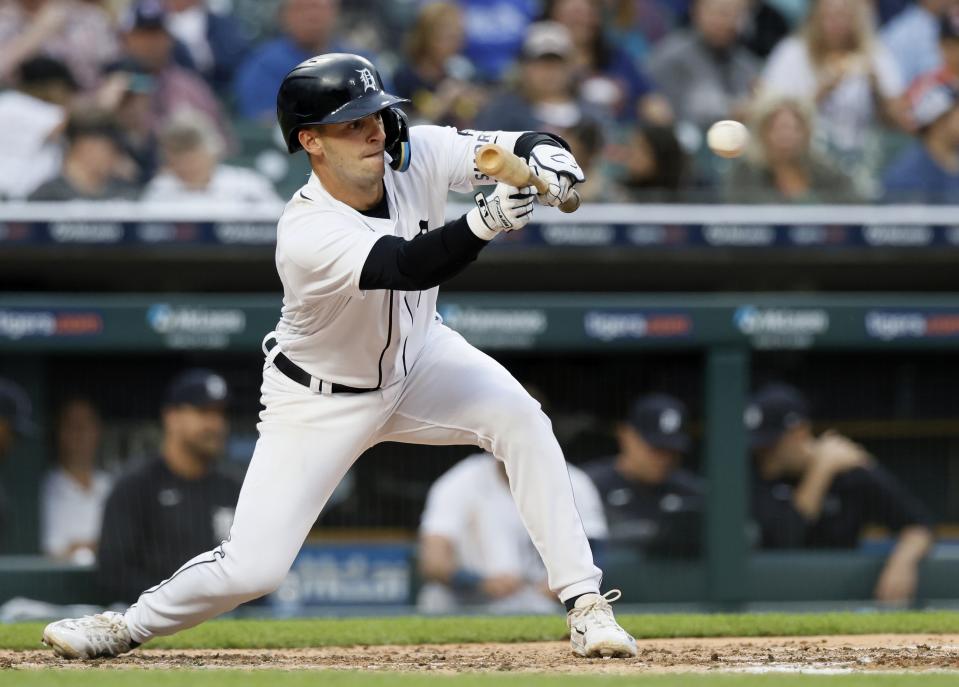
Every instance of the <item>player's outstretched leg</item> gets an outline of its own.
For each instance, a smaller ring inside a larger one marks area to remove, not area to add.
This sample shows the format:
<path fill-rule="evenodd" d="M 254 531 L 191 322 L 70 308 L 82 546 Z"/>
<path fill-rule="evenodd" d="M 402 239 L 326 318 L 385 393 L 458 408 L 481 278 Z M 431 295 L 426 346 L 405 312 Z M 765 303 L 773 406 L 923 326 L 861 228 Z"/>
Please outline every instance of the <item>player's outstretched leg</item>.
<path fill-rule="evenodd" d="M 383 403 L 375 394 L 330 396 L 314 394 L 270 369 L 264 373 L 263 396 L 266 409 L 261 415 L 260 434 L 240 495 L 229 539 L 211 551 L 199 554 L 161 583 L 143 592 L 137 602 L 123 614 L 107 613 L 52 623 L 44 630 L 43 641 L 59 655 L 68 658 L 116 657 L 155 637 L 173 634 L 236 608 L 240 604 L 272 592 L 282 583 L 304 540 L 331 493 L 358 455 L 364 450 L 375 427 L 382 423 Z M 344 416 L 354 421 L 349 424 L 343 423 Z"/>
<path fill-rule="evenodd" d="M 584 594 L 577 599 L 573 609 L 567 613 L 567 623 L 570 633 L 571 646 L 573 653 L 583 657 L 635 657 L 638 653 L 635 639 L 621 627 L 615 619 L 609 602 L 619 599 L 621 595 L 620 590 L 612 590 L 604 594 Z"/>
<path fill-rule="evenodd" d="M 131 639 L 123 614 L 111 612 L 74 619 L 66 619 L 51 623 L 43 631 L 42 642 L 53 649 L 56 655 L 69 659 L 90 659 L 104 657 L 114 657 L 130 651 L 139 645 Z"/>
<path fill-rule="evenodd" d="M 570 480 L 562 451 L 552 431 L 551 423 L 539 406 L 505 368 L 485 354 L 470 346 L 461 336 L 442 326 L 435 326 L 406 382 L 403 394 L 392 417 L 377 436 L 377 440 L 432 444 L 477 444 L 504 462 L 512 492 L 522 519 L 546 567 L 550 589 L 565 603 L 573 601 L 569 622 L 583 632 L 573 642 L 573 651 L 580 655 L 636 656 L 636 642 L 616 623 L 608 601 L 619 597 L 599 594 L 602 572 L 596 567 L 573 496 Z"/>

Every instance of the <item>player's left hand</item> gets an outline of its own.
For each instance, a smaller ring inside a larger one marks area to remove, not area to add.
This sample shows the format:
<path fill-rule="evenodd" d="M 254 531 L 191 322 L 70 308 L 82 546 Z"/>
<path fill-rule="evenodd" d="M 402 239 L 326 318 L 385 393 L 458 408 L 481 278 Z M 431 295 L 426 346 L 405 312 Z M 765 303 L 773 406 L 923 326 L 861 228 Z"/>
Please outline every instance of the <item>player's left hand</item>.
<path fill-rule="evenodd" d="M 537 198 L 540 204 L 548 206 L 558 206 L 567 199 L 574 185 L 585 181 L 585 175 L 573 156 L 570 152 L 561 147 L 547 144 L 540 144 L 531 150 L 529 162 L 531 170 L 548 184 L 549 188 L 545 193 L 538 194 Z"/>

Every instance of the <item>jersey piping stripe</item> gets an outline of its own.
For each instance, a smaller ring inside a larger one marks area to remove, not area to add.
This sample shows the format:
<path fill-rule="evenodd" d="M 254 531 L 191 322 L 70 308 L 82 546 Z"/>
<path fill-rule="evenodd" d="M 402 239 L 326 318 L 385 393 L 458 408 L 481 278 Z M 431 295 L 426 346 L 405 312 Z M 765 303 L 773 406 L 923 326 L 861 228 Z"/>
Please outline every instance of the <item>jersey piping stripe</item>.
<path fill-rule="evenodd" d="M 181 568 L 174 573 L 171 577 L 159 584 L 141 593 L 141 595 L 151 594 L 159 590 L 178 576 L 185 571 L 200 565 L 215 563 L 219 559 L 225 558 L 225 553 L 223 550 L 223 545 L 228 540 L 223 540 L 220 544 L 214 551 L 211 559 L 196 562 Z"/>
<path fill-rule="evenodd" d="M 393 309 L 394 291 L 390 289 L 388 324 L 388 335 L 386 343 L 379 358 L 378 367 L 378 376 L 377 389 L 382 386 L 383 375 L 382 364 L 384 356 L 390 345 L 392 340 L 392 325 Z"/>
<path fill-rule="evenodd" d="M 406 359 L 406 350 L 409 336 L 404 339 L 402 357 L 404 372 L 404 376 L 408 374 Z M 408 301 L 407 295 L 403 294 L 403 301 L 410 316 L 411 320 L 411 332 L 412 330 L 412 325 L 415 324 L 415 318 Z"/>

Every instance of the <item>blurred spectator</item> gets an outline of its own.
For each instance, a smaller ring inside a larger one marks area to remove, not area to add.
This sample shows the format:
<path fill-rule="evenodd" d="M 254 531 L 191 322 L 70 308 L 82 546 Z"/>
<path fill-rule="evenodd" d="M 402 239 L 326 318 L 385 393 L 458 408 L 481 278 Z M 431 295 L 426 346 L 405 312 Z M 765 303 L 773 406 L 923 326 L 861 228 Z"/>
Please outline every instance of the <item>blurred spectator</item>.
<path fill-rule="evenodd" d="M 211 11 L 205 0 L 165 0 L 167 14 L 167 29 L 186 48 L 193 66 L 218 93 L 224 94 L 230 86 L 236 68 L 250 51 L 250 42 L 238 21 L 228 14 Z"/>
<path fill-rule="evenodd" d="M 575 126 L 585 119 L 596 119 L 596 113 L 575 96 L 575 68 L 572 61 L 574 47 L 568 30 L 557 22 L 545 21 L 531 25 L 524 41 L 517 74 L 513 84 L 493 98 L 476 117 L 476 128 L 482 130 L 533 131 L 548 131 L 554 133 Z"/>
<path fill-rule="evenodd" d="M 160 0 L 138 0 L 124 19 L 121 29 L 125 56 L 124 64 L 137 65 L 141 72 L 152 77 L 152 100 L 150 109 L 153 115 L 153 125 L 154 132 L 167 120 L 181 109 L 193 109 L 204 113 L 216 124 L 225 141 L 232 141 L 227 119 L 220 104 L 210 88 L 198 75 L 176 64 L 173 58 L 174 40 L 166 27 L 167 16 Z"/>
<path fill-rule="evenodd" d="M 112 113 L 120 130 L 120 141 L 129 169 L 123 169 L 124 177 L 140 186 L 146 184 L 154 175 L 158 166 L 158 146 L 156 134 L 154 130 L 155 118 L 151 109 L 157 80 L 133 61 L 128 59 L 111 65 L 96 95 L 96 103 Z"/>
<path fill-rule="evenodd" d="M 752 141 L 746 156 L 733 163 L 726 178 L 725 197 L 728 202 L 741 203 L 802 203 L 853 202 L 861 199 L 852 181 L 835 167 L 824 155 L 812 149 L 814 118 L 811 107 L 800 99 L 767 94 L 757 100 L 752 117 Z"/>
<path fill-rule="evenodd" d="M 123 159 L 119 127 L 110 115 L 98 110 L 85 109 L 73 112 L 67 123 L 65 135 L 67 143 L 60 174 L 42 185 L 29 195 L 29 201 L 101 200 L 136 197 L 137 190 L 134 185 L 117 177 L 117 168 L 121 166 Z"/>
<path fill-rule="evenodd" d="M 497 83 L 506 79 L 520 52 L 528 27 L 537 15 L 541 0 L 457 0 L 464 13 L 466 39 L 465 54 L 476 67 L 478 80 L 487 83 Z"/>
<path fill-rule="evenodd" d="M 184 111 L 171 119 L 160 133 L 160 146 L 164 167 L 146 187 L 141 197 L 144 201 L 178 202 L 203 201 L 230 203 L 255 202 L 281 202 L 268 178 L 251 169 L 222 164 L 223 144 L 211 123 L 200 112 Z"/>
<path fill-rule="evenodd" d="M 215 464 L 224 451 L 228 430 L 226 415 L 228 388 L 222 377 L 206 369 L 190 369 L 177 376 L 168 388 L 162 412 L 163 436 L 161 455 L 135 466 L 118 480 L 107 501 L 101 534 L 99 575 L 102 586 L 116 601 L 131 602 L 136 600 L 142 591 L 171 576 L 182 563 L 211 548 L 228 537 L 239 492 L 239 482 L 219 472 Z"/>
<path fill-rule="evenodd" d="M 817 144 L 835 154 L 842 169 L 857 178 L 865 188 L 872 173 L 867 147 L 875 138 L 874 126 L 883 121 L 903 127 L 907 122 L 902 96 L 905 88 L 896 62 L 874 35 L 874 16 L 868 0 L 813 0 L 808 18 L 799 33 L 784 40 L 771 54 L 762 76 L 762 86 L 765 90 L 818 103 Z"/>
<path fill-rule="evenodd" d="M 41 549 L 44 554 L 84 564 L 91 564 L 95 561 L 104 504 L 109 493 L 112 481 L 108 474 L 96 467 L 101 437 L 101 422 L 98 411 L 88 399 L 77 398 L 66 402 L 60 409 L 57 420 L 56 449 L 57 467 L 48 472 L 41 486 L 40 510 L 41 519 Z"/>
<path fill-rule="evenodd" d="M 340 0 L 285 0 L 280 10 L 281 35 L 255 49 L 238 68 L 233 85 L 233 92 L 238 113 L 244 118 L 273 124 L 276 114 L 276 96 L 281 81 L 290 70 L 298 64 L 316 55 L 331 52 L 357 52 L 352 47 L 343 43 L 335 34 L 339 12 Z"/>
<path fill-rule="evenodd" d="M 610 159 L 619 165 L 621 171 L 611 188 L 613 195 L 609 200 L 616 200 L 620 202 L 677 202 L 682 199 L 683 192 L 692 185 L 690 159 L 681 146 L 672 127 L 652 126 L 641 126 L 630 132 L 624 145 L 611 148 Z"/>
<path fill-rule="evenodd" d="M 25 198 L 42 183 L 56 176 L 60 168 L 62 154 L 59 140 L 66 118 L 66 110 L 77 88 L 77 84 L 68 68 L 56 59 L 41 56 L 28 59 L 20 65 L 15 89 L 0 93 L 0 197 Z"/>
<path fill-rule="evenodd" d="M 692 27 L 669 36 L 662 41 L 650 57 L 649 70 L 654 79 L 661 85 L 679 120 L 692 122 L 703 130 L 719 119 L 736 118 L 751 90 L 753 83 L 759 72 L 758 60 L 739 42 L 739 31 L 745 16 L 746 0 L 697 0 L 694 6 Z"/>
<path fill-rule="evenodd" d="M 504 464 L 486 452 L 467 457 L 441 476 L 430 488 L 419 531 L 419 566 L 425 582 L 419 593 L 418 606 L 422 612 L 447 613 L 469 607 L 492 613 L 549 613 L 557 609 L 557 599 L 547 586 L 545 568 L 526 530 L 512 496 Z M 596 553 L 607 537 L 606 523 L 596 489 L 585 474 L 574 466 L 568 465 L 575 500 L 588 538 Z"/>
<path fill-rule="evenodd" d="M 595 461 L 582 466 L 600 492 L 608 522 L 611 542 L 636 546 L 645 553 L 673 557 L 693 556 L 699 553 L 701 537 L 703 484 L 699 477 L 681 467 L 682 458 L 688 453 L 691 443 L 687 430 L 687 407 L 676 398 L 665 394 L 648 394 L 637 399 L 631 406 L 628 417 L 617 425 L 619 452 L 615 457 Z"/>
<path fill-rule="evenodd" d="M 915 0 L 914 4 L 890 21 L 882 32 L 882 42 L 896 61 L 905 84 L 910 84 L 921 75 L 939 68 L 943 62 L 939 42 L 941 21 L 956 7 L 956 0 Z"/>
<path fill-rule="evenodd" d="M 745 24 L 742 35 L 742 42 L 753 54 L 762 59 L 766 58 L 780 41 L 790 33 L 791 26 L 788 20 L 781 10 L 772 3 L 765 0 L 747 0 L 747 11 Z"/>
<path fill-rule="evenodd" d="M 913 116 L 918 127 L 919 139 L 903 152 L 886 170 L 883 180 L 887 200 L 894 202 L 959 203 L 959 95 L 953 86 L 932 83 L 923 94 L 917 94 Z"/>
<path fill-rule="evenodd" d="M 796 388 L 778 383 L 765 386 L 752 397 L 744 415 L 757 474 L 754 483 L 754 514 L 761 531 L 761 545 L 765 548 L 855 548 L 865 524 L 881 525 L 899 534 L 896 543 L 881 573 L 875 589 L 876 600 L 889 603 L 905 603 L 914 597 L 918 581 L 918 565 L 932 544 L 931 518 L 922 504 L 912 496 L 859 445 L 834 432 L 826 432 L 817 437 L 812 432 L 807 401 Z"/>
<path fill-rule="evenodd" d="M 586 175 L 586 181 L 575 186 L 583 201 L 601 201 L 610 200 L 612 183 L 603 163 L 604 138 L 601 127 L 596 121 L 585 119 L 578 123 L 561 131 L 560 135 L 569 145 L 573 155 Z"/>
<path fill-rule="evenodd" d="M 935 85 L 943 84 L 959 88 L 959 14 L 947 16 L 940 24 L 939 35 L 939 48 L 942 58 L 941 64 L 936 68 L 919 76 L 910 84 L 906 99 L 910 109 L 910 115 L 914 115 L 917 102 L 923 96 Z M 910 122 L 914 130 L 919 129 L 919 125 L 914 119 Z"/>
<path fill-rule="evenodd" d="M 28 59 L 42 54 L 57 58 L 67 65 L 85 90 L 97 85 L 102 66 L 115 58 L 118 52 L 117 41 L 108 15 L 98 2 L 85 2 L 81 0 L 4 0 L 0 5 L 0 82 L 7 81 L 21 63 Z"/>
<path fill-rule="evenodd" d="M 613 0 L 608 19 L 608 33 L 613 43 L 630 55 L 635 64 L 644 64 L 652 47 L 670 33 L 679 22 L 680 18 L 675 8 L 668 3 L 661 0 Z"/>
<path fill-rule="evenodd" d="M 12 448 L 16 436 L 21 436 L 33 434 L 34 430 L 32 415 L 32 405 L 25 391 L 18 385 L 8 380 L 0 378 L 0 461 L 2 461 Z M 3 538 L 10 520 L 8 498 L 2 484 L 0 484 L 0 550 L 2 550 Z"/>
<path fill-rule="evenodd" d="M 631 122 L 636 120 L 661 124 L 671 122 L 674 114 L 667 101 L 631 59 L 630 55 L 610 42 L 604 34 L 601 0 L 547 0 L 544 15 L 546 19 L 558 22 L 568 29 L 575 49 L 573 55 L 580 98 L 608 114 L 610 118 Z"/>
<path fill-rule="evenodd" d="M 472 83 L 476 77 L 474 66 L 461 54 L 464 42 L 463 17 L 458 5 L 450 2 L 436 2 L 423 7 L 407 38 L 406 59 L 394 75 L 394 94 L 412 100 L 409 114 L 414 118 L 430 123 L 466 128 L 470 127 L 485 97 L 483 91 Z"/>

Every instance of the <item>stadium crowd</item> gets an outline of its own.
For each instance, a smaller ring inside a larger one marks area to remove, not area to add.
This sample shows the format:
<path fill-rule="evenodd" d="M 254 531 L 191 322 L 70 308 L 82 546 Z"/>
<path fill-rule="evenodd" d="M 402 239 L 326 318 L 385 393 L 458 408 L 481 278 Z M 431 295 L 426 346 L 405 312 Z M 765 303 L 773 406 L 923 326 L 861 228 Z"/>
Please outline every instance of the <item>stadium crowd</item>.
<path fill-rule="evenodd" d="M 407 108 L 412 120 L 468 128 L 554 131 L 567 139 L 590 176 L 582 195 L 593 201 L 861 202 L 874 201 L 952 202 L 959 191 L 959 2 L 953 0 L 337 0 L 0 0 L 0 198 L 37 200 L 104 199 L 276 201 L 304 172 L 284 158 L 275 129 L 275 93 L 284 73 L 313 54 L 338 51 L 359 52 L 374 60 L 391 90 L 413 101 Z M 745 121 L 753 132 L 750 149 L 737 161 L 720 160 L 703 144 L 705 128 L 721 118 Z"/>

